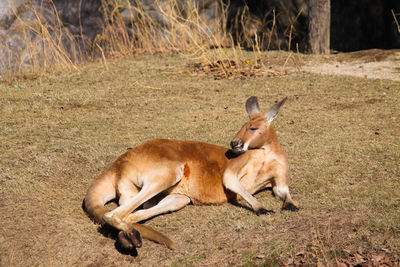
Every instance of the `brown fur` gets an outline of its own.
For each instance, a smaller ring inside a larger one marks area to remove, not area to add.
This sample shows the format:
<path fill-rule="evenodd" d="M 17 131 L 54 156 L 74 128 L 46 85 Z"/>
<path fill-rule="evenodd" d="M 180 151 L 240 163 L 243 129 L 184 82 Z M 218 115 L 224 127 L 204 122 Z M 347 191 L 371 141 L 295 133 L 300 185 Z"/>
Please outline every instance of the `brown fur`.
<path fill-rule="evenodd" d="M 92 220 L 96 223 L 103 225 L 107 223 L 103 219 L 103 215 L 110 210 L 104 206 L 107 202 L 115 198 L 115 190 L 116 180 L 117 176 L 113 175 L 108 175 L 110 172 L 106 171 L 91 183 L 84 200 L 84 208 L 87 213 Z M 169 238 L 147 226 L 137 223 L 132 223 L 133 228 L 139 232 L 141 237 L 158 243 L 166 245 L 169 249 L 174 249 L 175 245 Z M 109 195 L 114 196 L 111 198 L 104 199 L 100 196 L 106 196 L 105 195 Z"/>
<path fill-rule="evenodd" d="M 168 238 L 153 230 L 137 223 L 163 213 L 179 210 L 190 202 L 194 204 L 218 204 L 234 200 L 238 197 L 244 198 L 258 215 L 273 212 L 263 208 L 252 195 L 267 186 L 272 186 L 274 191 L 283 201 L 283 209 L 297 210 L 296 206 L 292 200 L 288 190 L 289 176 L 289 171 L 286 155 L 279 145 L 276 134 L 270 123 L 277 114 L 280 107 L 286 99 L 273 106 L 265 115 L 259 113 L 257 99 L 253 97 L 248 99 L 246 106 L 250 119 L 237 134 L 231 144 L 232 150 L 216 145 L 193 141 L 182 141 L 163 139 L 151 140 L 124 153 L 113 163 L 111 167 L 94 180 L 87 193 L 85 199 L 86 208 L 90 216 L 101 223 L 107 223 L 127 234 L 121 236 L 121 243 L 129 243 L 129 237 L 134 245 L 139 241 L 133 237 L 135 229 L 144 237 L 166 245 L 172 249 L 173 244 Z M 165 196 L 159 203 L 152 207 L 135 211 L 141 204 L 150 205 L 150 200 L 159 196 Z M 112 211 L 105 209 L 105 203 L 118 197 L 120 206 Z"/>

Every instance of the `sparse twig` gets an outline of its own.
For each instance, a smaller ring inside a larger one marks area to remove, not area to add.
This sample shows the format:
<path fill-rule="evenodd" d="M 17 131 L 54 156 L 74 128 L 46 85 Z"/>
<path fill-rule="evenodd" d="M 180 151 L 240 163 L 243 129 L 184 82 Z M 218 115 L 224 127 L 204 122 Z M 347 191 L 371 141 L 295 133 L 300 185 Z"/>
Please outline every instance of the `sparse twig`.
<path fill-rule="evenodd" d="M 397 20 L 396 15 L 392 9 L 391 12 L 393 16 L 395 22 L 399 33 L 400 33 L 400 26 L 398 21 Z"/>
<path fill-rule="evenodd" d="M 107 70 L 108 70 L 108 66 L 107 64 L 106 57 L 105 57 L 103 49 L 101 48 L 102 47 L 97 44 L 99 43 L 96 43 L 96 46 L 100 49 L 102 56 L 103 63 L 106 69 Z"/>
<path fill-rule="evenodd" d="M 140 83 L 139 81 L 135 81 L 134 84 L 136 84 L 141 87 L 151 89 L 157 90 L 161 90 L 161 88 L 157 87 L 148 86 Z"/>

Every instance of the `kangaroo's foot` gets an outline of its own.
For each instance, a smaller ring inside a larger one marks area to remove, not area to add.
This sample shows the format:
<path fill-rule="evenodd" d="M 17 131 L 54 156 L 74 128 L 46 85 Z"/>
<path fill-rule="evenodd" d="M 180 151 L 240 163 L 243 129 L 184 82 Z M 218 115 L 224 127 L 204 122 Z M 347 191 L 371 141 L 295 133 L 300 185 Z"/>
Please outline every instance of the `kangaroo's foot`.
<path fill-rule="evenodd" d="M 119 242 L 123 248 L 127 249 L 131 249 L 135 247 L 138 248 L 139 248 L 142 246 L 142 242 L 141 237 L 139 232 L 132 227 L 130 230 L 126 231 L 120 231 L 118 235 L 118 238 Z"/>

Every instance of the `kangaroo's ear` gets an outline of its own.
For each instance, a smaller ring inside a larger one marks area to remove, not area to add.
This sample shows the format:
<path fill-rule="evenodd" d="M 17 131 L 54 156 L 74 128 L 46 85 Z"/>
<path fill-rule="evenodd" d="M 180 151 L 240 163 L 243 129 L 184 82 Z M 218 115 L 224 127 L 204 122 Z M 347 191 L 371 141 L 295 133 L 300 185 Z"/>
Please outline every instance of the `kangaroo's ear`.
<path fill-rule="evenodd" d="M 266 112 L 265 116 L 267 117 L 268 123 L 271 123 L 278 114 L 281 106 L 284 104 L 287 99 L 287 97 L 286 97 L 279 102 L 275 104 Z"/>
<path fill-rule="evenodd" d="M 246 110 L 250 119 L 253 114 L 261 112 L 259 110 L 258 100 L 257 97 L 253 96 L 249 98 L 248 98 L 246 102 Z"/>

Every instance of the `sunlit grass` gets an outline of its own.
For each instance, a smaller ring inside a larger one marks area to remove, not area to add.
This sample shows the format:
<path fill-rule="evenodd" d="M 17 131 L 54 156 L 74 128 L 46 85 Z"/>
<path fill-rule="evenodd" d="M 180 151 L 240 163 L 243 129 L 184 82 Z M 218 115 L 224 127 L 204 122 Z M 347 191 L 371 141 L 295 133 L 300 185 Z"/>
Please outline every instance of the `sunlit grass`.
<path fill-rule="evenodd" d="M 49 265 L 48 250 L 54 265 L 116 264 L 150 266 L 162 261 L 161 265 L 182 264 L 202 265 L 213 264 L 260 264 L 300 257 L 308 264 L 335 263 L 335 256 L 360 250 L 366 255 L 382 248 L 393 251 L 399 248 L 399 172 L 400 144 L 398 119 L 400 83 L 387 80 L 371 80 L 349 77 L 296 74 L 266 78 L 216 80 L 211 76 L 194 75 L 187 71 L 185 58 L 178 56 L 141 55 L 134 59 L 108 60 L 108 71 L 100 64 L 88 64 L 82 67 L 80 72 L 58 72 L 34 79 L 18 79 L 13 85 L 0 84 L 0 129 L 1 133 L 0 174 L 0 201 L 4 215 L 0 221 L 0 265 L 7 265 L 18 258 L 20 264 Z M 281 203 L 267 190 L 256 196 L 264 206 L 278 211 L 274 216 L 256 217 L 251 211 L 229 204 L 218 206 L 189 206 L 180 211 L 155 218 L 145 223 L 171 237 L 178 246 L 173 252 L 159 245 L 145 241 L 136 258 L 118 253 L 114 246 L 114 241 L 101 235 L 81 209 L 81 203 L 90 181 L 129 148 L 156 137 L 204 141 L 226 146 L 247 117 L 244 107 L 245 99 L 256 94 L 263 110 L 284 96 L 289 97 L 274 123 L 281 144 L 288 156 L 291 170 L 291 193 L 302 209 L 297 213 L 278 213 Z M 275 53 L 273 58 L 285 61 L 289 53 Z M 261 57 L 267 60 L 268 55 L 261 52 Z"/>

